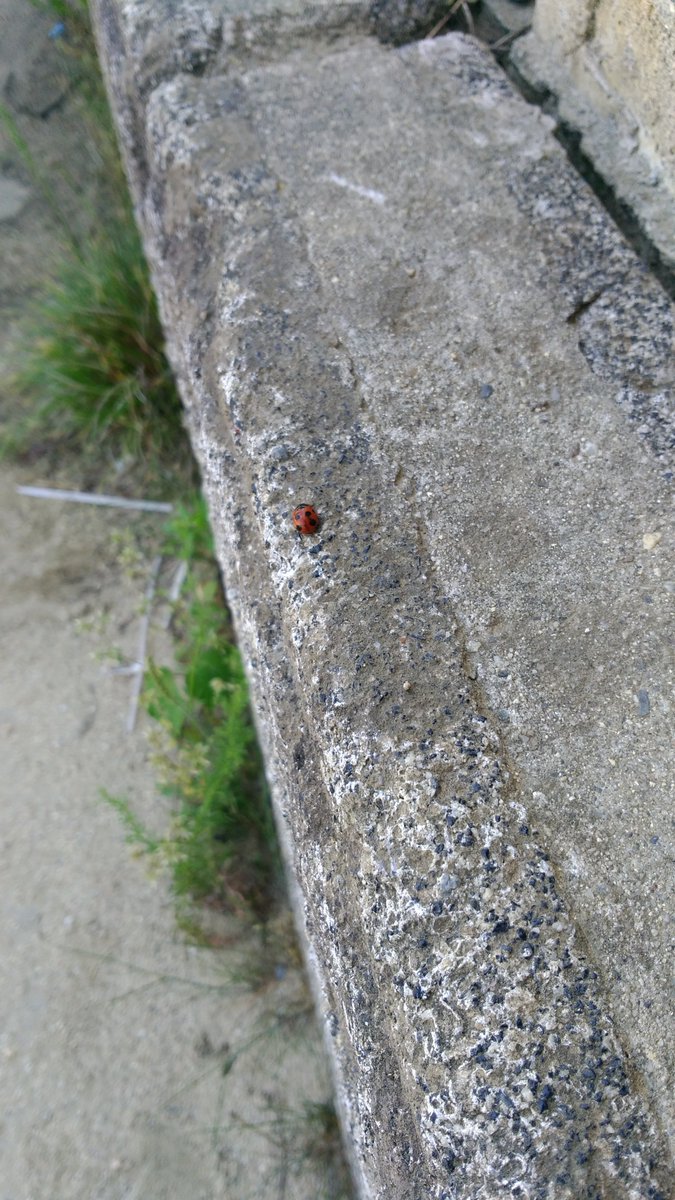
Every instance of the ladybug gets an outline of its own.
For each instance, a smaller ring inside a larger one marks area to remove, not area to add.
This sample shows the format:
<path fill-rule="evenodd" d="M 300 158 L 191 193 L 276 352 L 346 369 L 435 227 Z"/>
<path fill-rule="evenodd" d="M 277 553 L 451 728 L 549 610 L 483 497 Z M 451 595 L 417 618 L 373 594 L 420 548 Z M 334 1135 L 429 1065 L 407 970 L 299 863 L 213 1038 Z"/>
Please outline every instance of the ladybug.
<path fill-rule="evenodd" d="M 292 515 L 292 520 L 295 528 L 300 535 L 310 535 L 316 533 L 320 526 L 320 518 L 314 506 L 310 504 L 302 503 L 293 510 Z"/>

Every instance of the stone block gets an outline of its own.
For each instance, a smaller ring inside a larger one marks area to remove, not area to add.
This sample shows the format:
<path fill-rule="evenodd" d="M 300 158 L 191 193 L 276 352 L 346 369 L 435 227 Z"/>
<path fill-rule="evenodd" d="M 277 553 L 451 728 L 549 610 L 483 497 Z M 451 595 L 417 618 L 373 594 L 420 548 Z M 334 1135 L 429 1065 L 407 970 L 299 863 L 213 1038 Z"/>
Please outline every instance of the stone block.
<path fill-rule="evenodd" d="M 561 122 L 580 135 L 582 151 L 657 247 L 672 277 L 675 270 L 675 123 L 673 119 L 675 43 L 675 9 L 669 0 L 554 0 L 537 0 L 531 33 L 512 47 L 512 62 L 533 86 L 554 93 Z"/>
<path fill-rule="evenodd" d="M 360 1192 L 380 1200 L 516 1195 L 567 1200 L 666 1196 L 670 1167 L 659 1122 L 668 1120 L 667 888 L 668 775 L 667 502 L 669 423 L 666 394 L 673 310 L 569 166 L 545 116 L 521 101 L 486 51 L 459 34 L 394 50 L 366 38 L 348 23 L 332 37 L 289 34 L 272 52 L 252 45 L 224 56 L 226 18 L 181 43 L 148 70 L 147 40 L 137 39 L 137 14 L 153 4 L 95 0 L 96 21 L 168 338 L 209 503 L 224 577 L 252 687 L 255 711 Z M 302 501 L 316 505 L 323 522 L 319 536 L 298 537 L 289 514 Z M 196 75 L 189 55 L 206 38 L 219 48 Z"/>

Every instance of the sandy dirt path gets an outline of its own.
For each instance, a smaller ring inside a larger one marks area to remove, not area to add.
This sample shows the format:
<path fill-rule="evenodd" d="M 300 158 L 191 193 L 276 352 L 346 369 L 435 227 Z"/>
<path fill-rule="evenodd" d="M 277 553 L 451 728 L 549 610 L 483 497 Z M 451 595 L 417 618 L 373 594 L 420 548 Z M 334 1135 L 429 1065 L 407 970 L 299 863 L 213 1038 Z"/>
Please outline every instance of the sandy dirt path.
<path fill-rule="evenodd" d="M 264 1138 L 241 1136 L 240 1122 L 267 1119 L 323 1086 L 323 1071 L 308 1013 L 301 1020 L 298 1043 L 290 1055 L 274 1028 L 276 1010 L 299 997 L 300 982 L 290 971 L 281 989 L 256 997 L 230 982 L 242 948 L 220 953 L 188 945 L 177 931 L 165 881 L 152 882 L 128 851 L 116 815 L 97 799 L 101 788 L 131 797 L 150 820 L 161 817 L 143 729 L 126 734 L 130 680 L 113 674 L 99 655 L 115 644 L 133 659 L 142 583 L 127 579 L 116 561 L 112 535 L 122 524 L 117 513 L 36 502 L 16 496 L 15 483 L 27 473 L 4 468 L 0 483 L 2 579 L 0 589 L 0 857 L 3 883 L 0 901 L 0 1071 L 2 1200 L 115 1200 L 122 1197 L 182 1200 L 279 1195 L 282 1163 Z M 257 1050 L 246 1050 L 229 1076 L 222 1073 L 229 1052 L 243 1047 L 265 1030 Z M 284 1194 L 304 1196 L 306 1183 L 295 1181 Z"/>

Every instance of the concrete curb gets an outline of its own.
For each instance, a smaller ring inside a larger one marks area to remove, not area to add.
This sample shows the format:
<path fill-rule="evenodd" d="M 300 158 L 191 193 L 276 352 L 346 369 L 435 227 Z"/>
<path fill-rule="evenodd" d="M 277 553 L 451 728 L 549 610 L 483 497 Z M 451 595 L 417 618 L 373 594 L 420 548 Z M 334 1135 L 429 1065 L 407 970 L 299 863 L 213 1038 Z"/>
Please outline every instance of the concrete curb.
<path fill-rule="evenodd" d="M 255 14 L 235 47 L 227 23 L 203 4 L 189 31 L 153 33 L 153 4 L 96 2 L 99 36 L 169 340 L 212 513 L 226 583 L 250 677 L 260 733 L 332 1054 L 357 1179 L 364 1197 L 666 1197 L 669 1162 L 643 1092 L 665 1120 L 667 1089 L 663 1043 L 666 959 L 658 930 L 610 929 L 636 880 L 664 882 L 646 843 L 655 802 L 641 794 L 646 767 L 666 802 L 665 695 L 667 668 L 659 568 L 647 617 L 632 610 L 636 556 L 664 550 L 667 411 L 654 400 L 667 360 L 671 309 L 563 160 L 545 119 L 517 98 L 487 53 L 469 39 L 453 36 L 392 51 L 357 36 L 359 25 L 311 38 L 292 10 L 274 52 L 255 39 Z M 324 524 L 319 538 L 298 539 L 288 511 L 302 500 L 317 503 Z M 649 643 L 649 687 L 634 687 L 634 638 Z M 635 1017 L 628 994 L 647 972 L 651 1009 Z M 617 824 L 626 803 L 638 810 L 639 846 Z M 632 691 L 650 696 L 648 727 Z M 590 828 L 609 840 L 609 849 L 587 843 Z M 611 976 L 618 952 L 626 963 L 623 982 Z M 655 938 L 651 964 L 643 963 L 644 937 Z M 603 595 L 603 621 L 591 615 Z"/>

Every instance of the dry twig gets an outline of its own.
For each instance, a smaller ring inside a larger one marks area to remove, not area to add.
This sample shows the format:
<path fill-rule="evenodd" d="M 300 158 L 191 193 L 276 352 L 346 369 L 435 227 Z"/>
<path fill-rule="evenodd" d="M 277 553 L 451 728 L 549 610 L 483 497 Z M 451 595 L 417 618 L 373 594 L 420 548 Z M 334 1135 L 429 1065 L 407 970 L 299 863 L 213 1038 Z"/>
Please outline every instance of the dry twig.
<path fill-rule="evenodd" d="M 472 15 L 469 8 L 469 3 L 475 2 L 475 0 L 455 0 L 447 14 L 442 18 L 437 23 L 426 36 L 425 40 L 432 39 L 437 36 L 444 27 L 459 10 L 461 8 L 466 21 L 469 32 L 473 34 L 475 29 Z"/>

